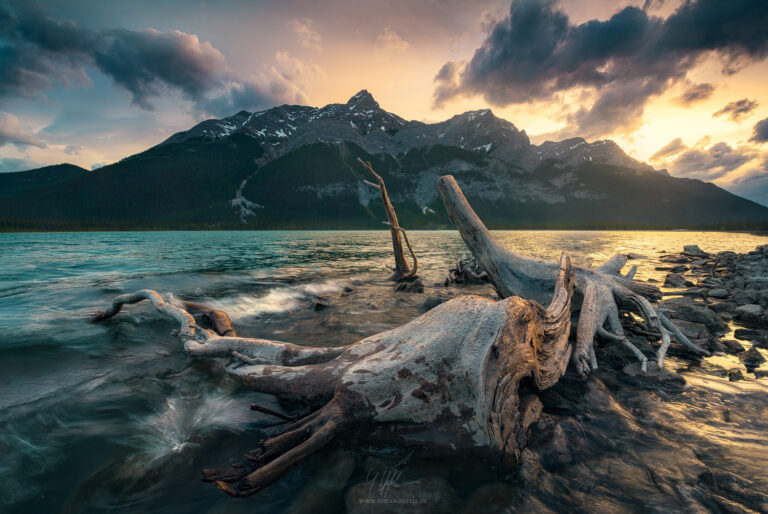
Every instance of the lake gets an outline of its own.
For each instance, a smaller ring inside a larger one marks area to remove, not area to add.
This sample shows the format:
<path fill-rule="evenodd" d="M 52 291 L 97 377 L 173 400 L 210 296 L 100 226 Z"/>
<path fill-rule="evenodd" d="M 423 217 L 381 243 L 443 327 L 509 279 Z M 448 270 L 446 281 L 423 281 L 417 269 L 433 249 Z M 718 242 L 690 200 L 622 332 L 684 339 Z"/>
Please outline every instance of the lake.
<path fill-rule="evenodd" d="M 232 499 L 200 480 L 200 468 L 228 464 L 256 445 L 276 419 L 248 408 L 256 397 L 277 408 L 275 400 L 246 390 L 225 375 L 219 362 L 191 360 L 173 334 L 175 326 L 144 305 L 132 306 L 104 324 L 90 324 L 87 319 L 121 293 L 147 288 L 226 309 L 240 334 L 324 347 L 347 344 L 402 324 L 422 313 L 424 297 L 441 288 L 448 270 L 466 250 L 456 231 L 412 231 L 408 235 L 419 257 L 419 273 L 426 287 L 425 294 L 395 293 L 385 280 L 392 257 L 388 231 L 288 232 L 249 232 L 41 233 L 0 234 L 0 459 L 0 511 L 37 512 L 260 512 L 342 510 L 347 488 L 370 477 L 371 470 L 391 468 L 386 450 L 330 446 L 262 493 L 244 500 Z M 666 368 L 681 373 L 689 384 L 680 394 L 662 395 L 646 390 L 612 390 L 593 378 L 583 393 L 611 403 L 573 418 L 588 434 L 584 456 L 562 469 L 548 471 L 541 487 L 525 488 L 518 477 L 496 477 L 484 472 L 482 463 L 466 464 L 463 457 L 417 458 L 397 479 L 405 481 L 437 476 L 451 487 L 459 506 L 465 508 L 485 493 L 494 506 L 490 487 L 502 482 L 506 492 L 557 510 L 562 497 L 584 498 L 585 511 L 686 510 L 708 493 L 705 471 L 715 468 L 747 479 L 756 491 L 768 491 L 768 389 L 762 379 L 730 383 L 671 357 Z M 576 264 L 601 263 L 617 252 L 641 254 L 637 279 L 663 280 L 664 271 L 654 271 L 661 251 L 680 251 L 685 244 L 698 244 L 703 250 L 745 252 L 768 242 L 768 238 L 747 234 L 708 232 L 608 231 L 497 231 L 496 236 L 513 251 L 555 260 L 565 248 Z M 366 301 L 336 304 L 318 313 L 308 305 L 313 295 L 336 297 L 345 286 L 364 290 Z M 325 458 L 350 464 L 334 467 L 329 480 L 322 482 Z M 455 292 L 493 295 L 491 286 L 479 285 Z M 714 357 L 739 367 L 738 358 Z M 502 499 L 493 508 L 506 508 Z"/>

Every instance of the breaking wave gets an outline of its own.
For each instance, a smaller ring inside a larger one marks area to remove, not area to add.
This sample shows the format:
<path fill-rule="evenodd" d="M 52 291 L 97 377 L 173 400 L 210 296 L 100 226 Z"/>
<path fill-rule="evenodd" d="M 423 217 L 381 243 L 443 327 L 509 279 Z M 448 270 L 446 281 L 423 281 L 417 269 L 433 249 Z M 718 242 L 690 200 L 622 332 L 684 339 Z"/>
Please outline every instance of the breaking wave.
<path fill-rule="evenodd" d="M 329 280 L 323 282 L 293 286 L 277 287 L 269 290 L 263 296 L 245 295 L 240 295 L 228 298 L 210 299 L 205 300 L 206 304 L 226 311 L 232 319 L 243 319 L 268 314 L 276 314 L 293 311 L 301 306 L 305 302 L 312 298 L 340 292 L 343 290 L 345 283 L 337 280 Z"/>

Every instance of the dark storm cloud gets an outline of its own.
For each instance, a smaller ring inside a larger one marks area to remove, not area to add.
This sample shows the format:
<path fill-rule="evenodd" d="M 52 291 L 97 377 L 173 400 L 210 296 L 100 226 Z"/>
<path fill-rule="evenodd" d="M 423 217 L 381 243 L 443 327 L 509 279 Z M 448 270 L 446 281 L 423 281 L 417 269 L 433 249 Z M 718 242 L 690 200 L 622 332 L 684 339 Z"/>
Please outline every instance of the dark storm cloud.
<path fill-rule="evenodd" d="M 766 118 L 756 123 L 753 129 L 753 134 L 749 141 L 760 143 L 768 142 L 768 118 Z"/>
<path fill-rule="evenodd" d="M 681 138 L 676 138 L 660 149 L 651 157 L 651 161 L 657 161 L 663 158 L 674 155 L 679 153 L 688 147 L 683 143 Z"/>
<path fill-rule="evenodd" d="M 597 100 L 590 110 L 577 113 L 569 121 L 587 130 L 586 124 L 597 124 L 602 131 L 634 124 L 630 116 L 639 116 L 649 98 L 663 92 L 672 84 L 684 78 L 691 67 L 707 52 L 716 52 L 723 60 L 725 73 L 732 73 L 746 62 L 762 59 L 768 55 L 768 11 L 761 2 L 742 0 L 723 2 L 716 0 L 695 0 L 685 3 L 667 19 L 650 16 L 644 10 L 631 6 L 623 8 L 605 21 L 593 20 L 575 26 L 553 0 L 513 0 L 508 16 L 497 23 L 468 62 L 447 62 L 436 75 L 435 104 L 439 105 L 456 96 L 480 94 L 489 102 L 500 106 L 550 98 L 556 93 L 576 87 L 590 87 L 597 91 Z"/>
<path fill-rule="evenodd" d="M 710 83 L 701 83 L 697 84 L 692 84 L 688 85 L 681 95 L 676 98 L 677 102 L 685 106 L 688 106 L 698 102 L 706 100 L 710 98 L 714 92 L 715 86 Z"/>
<path fill-rule="evenodd" d="M 734 121 L 738 121 L 748 115 L 755 110 L 758 105 L 758 101 L 750 100 L 745 98 L 740 100 L 729 103 L 711 116 L 716 117 L 726 115 L 730 117 Z"/>
<path fill-rule="evenodd" d="M 714 180 L 722 177 L 746 163 L 759 157 L 759 153 L 748 147 L 734 148 L 724 142 L 718 142 L 707 149 L 701 148 L 690 148 L 681 153 L 670 165 L 670 171 L 676 176 L 681 176 L 706 180 Z"/>
<path fill-rule="evenodd" d="M 220 85 L 226 68 L 224 56 L 208 42 L 200 42 L 196 35 L 177 31 L 164 33 L 151 29 L 136 31 L 121 29 L 102 33 L 93 49 L 93 57 L 100 70 L 111 77 L 115 82 L 131 92 L 134 102 L 146 108 L 150 107 L 147 100 L 152 97 L 157 97 L 163 95 L 163 88 L 169 87 L 178 89 L 191 99 L 199 99 L 208 91 Z"/>
<path fill-rule="evenodd" d="M 16 97 L 36 98 L 53 86 L 90 83 L 84 68 L 89 65 L 95 67 L 132 95 L 133 102 L 146 109 L 152 109 L 151 99 L 162 96 L 170 91 L 179 91 L 203 110 L 209 103 L 218 101 L 242 108 L 238 101 L 244 101 L 251 108 L 260 102 L 261 107 L 272 105 L 279 100 L 284 88 L 240 80 L 227 70 L 224 55 L 209 43 L 198 39 L 196 35 L 179 31 L 161 32 L 153 29 L 139 30 L 119 29 L 93 32 L 72 22 L 53 19 L 39 8 L 23 6 L 12 13 L 0 7 L 0 100 Z M 232 92 L 246 91 L 238 96 Z"/>

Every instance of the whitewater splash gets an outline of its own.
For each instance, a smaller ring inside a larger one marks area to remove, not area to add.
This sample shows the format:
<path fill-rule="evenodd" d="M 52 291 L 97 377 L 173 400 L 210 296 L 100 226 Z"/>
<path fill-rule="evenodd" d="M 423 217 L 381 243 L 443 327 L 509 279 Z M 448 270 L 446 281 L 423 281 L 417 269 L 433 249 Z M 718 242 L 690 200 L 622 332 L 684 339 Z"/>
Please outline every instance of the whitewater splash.
<path fill-rule="evenodd" d="M 329 280 L 320 283 L 306 284 L 296 286 L 271 288 L 264 296 L 242 295 L 228 298 L 210 299 L 205 299 L 204 303 L 227 312 L 232 319 L 244 319 L 269 314 L 278 314 L 293 311 L 312 298 L 340 292 L 344 289 L 346 282 L 335 280 Z"/>
<path fill-rule="evenodd" d="M 247 426 L 255 421 L 253 412 L 243 408 L 242 402 L 215 392 L 206 392 L 198 395 L 184 396 L 175 392 L 150 416 L 136 419 L 136 435 L 131 443 L 139 450 L 135 458 L 128 462 L 123 470 L 125 474 L 133 475 L 142 473 L 161 464 L 169 459 L 181 454 L 187 449 L 198 445 L 206 436 L 222 430 L 234 433 L 240 433 L 246 430 Z"/>

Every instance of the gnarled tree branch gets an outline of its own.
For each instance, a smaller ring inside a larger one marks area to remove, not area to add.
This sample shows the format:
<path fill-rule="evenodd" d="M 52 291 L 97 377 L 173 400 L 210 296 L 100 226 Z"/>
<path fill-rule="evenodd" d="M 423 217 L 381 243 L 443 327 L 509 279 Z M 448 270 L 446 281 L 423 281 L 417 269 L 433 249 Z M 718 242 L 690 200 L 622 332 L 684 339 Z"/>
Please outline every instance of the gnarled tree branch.
<path fill-rule="evenodd" d="M 583 296 L 577 327 L 577 341 L 571 358 L 582 377 L 598 366 L 593 346 L 596 336 L 619 342 L 631 350 L 641 362 L 641 367 L 645 370 L 646 358 L 626 337 L 619 319 L 619 307 L 637 314 L 642 318 L 646 330 L 657 334 L 662 343 L 657 351 L 657 364 L 661 367 L 670 343 L 670 334 L 694 352 L 705 355 L 709 353 L 695 345 L 649 302 L 661 298 L 660 290 L 653 285 L 633 280 L 634 270 L 625 277 L 619 274 L 627 259 L 625 255 L 617 254 L 597 269 L 573 268 L 577 291 Z M 502 297 L 517 296 L 540 299 L 551 293 L 557 274 L 557 263 L 531 258 L 513 252 L 499 244 L 472 209 L 452 175 L 438 179 L 438 189 L 450 218 L 460 233 L 466 245 L 486 272 Z"/>
<path fill-rule="evenodd" d="M 395 263 L 394 272 L 390 279 L 396 281 L 402 281 L 410 279 L 416 275 L 418 268 L 418 260 L 408 240 L 405 230 L 399 226 L 397 217 L 393 206 L 391 202 L 384 182 L 381 176 L 376 173 L 370 163 L 358 158 L 358 162 L 366 168 L 376 181 L 377 185 L 364 180 L 365 183 L 377 189 L 380 193 L 387 217 L 388 221 L 384 223 L 390 227 Z M 403 239 L 407 246 L 414 264 L 409 264 L 406 258 L 403 245 Z"/>
<path fill-rule="evenodd" d="M 348 428 L 379 423 L 405 427 L 408 434 L 419 427 L 446 432 L 435 442 L 449 452 L 482 450 L 497 456 L 503 464 L 515 464 L 526 441 L 528 428 L 541 414 L 541 403 L 533 393 L 520 394 L 519 383 L 527 377 L 540 390 L 554 385 L 565 371 L 570 355 L 570 305 L 573 289 L 570 259 L 563 253 L 553 286 L 552 300 L 547 308 L 536 302 L 513 297 L 498 301 L 475 296 L 463 296 L 442 304 L 409 323 L 342 348 L 310 348 L 266 340 L 227 336 L 199 328 L 183 303 L 164 299 L 158 292 L 146 290 L 116 298 L 108 309 L 94 318 L 96 322 L 116 315 L 124 305 L 148 299 L 160 312 L 181 324 L 179 334 L 188 352 L 195 357 L 235 357 L 226 367 L 230 374 L 252 389 L 307 403 L 314 411 L 288 425 L 281 434 L 269 438 L 246 456 L 247 462 L 232 468 L 204 469 L 204 477 L 232 496 L 246 496 L 258 492 L 289 472 L 293 467 Z"/>

